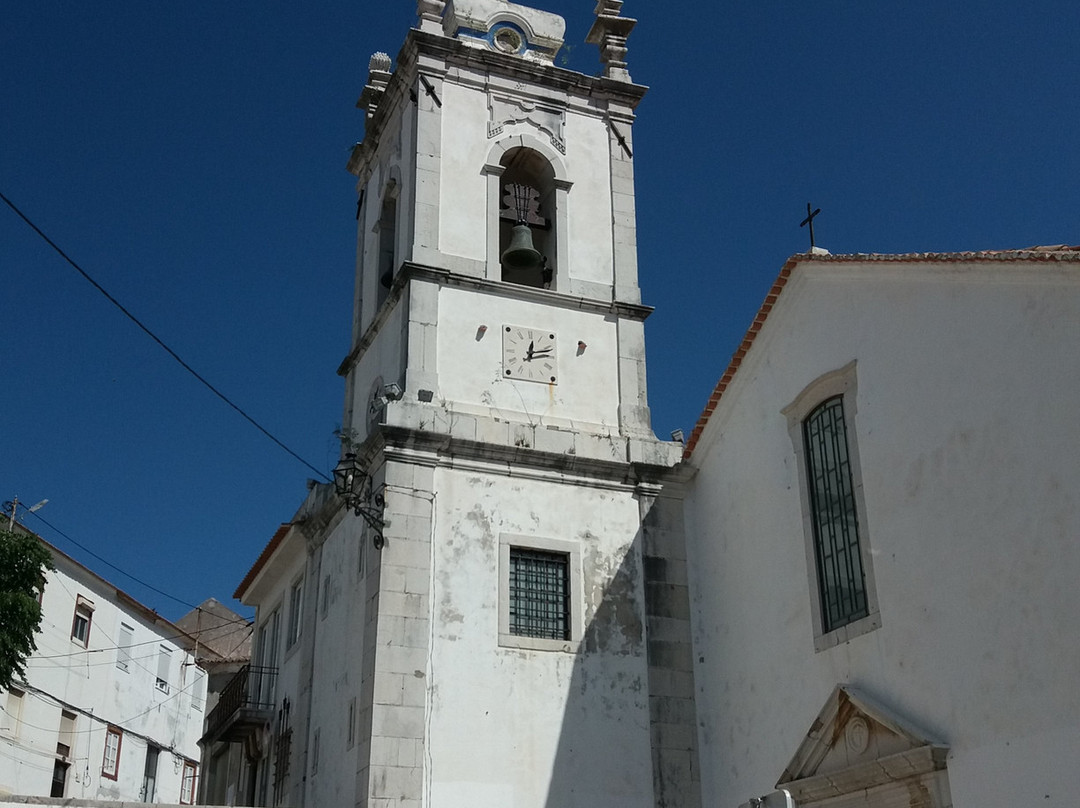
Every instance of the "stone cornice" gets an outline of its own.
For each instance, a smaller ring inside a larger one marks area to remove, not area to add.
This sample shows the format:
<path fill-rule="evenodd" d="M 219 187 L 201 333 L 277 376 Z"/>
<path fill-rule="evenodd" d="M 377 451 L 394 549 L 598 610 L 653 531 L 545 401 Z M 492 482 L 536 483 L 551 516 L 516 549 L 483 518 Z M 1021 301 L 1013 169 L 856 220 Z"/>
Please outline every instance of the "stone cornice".
<path fill-rule="evenodd" d="M 608 460 L 513 445 L 504 445 L 460 438 L 452 435 L 407 427 L 383 426 L 371 437 L 373 451 L 364 451 L 367 456 L 382 454 L 388 459 L 407 459 L 411 451 L 437 456 L 437 465 L 448 468 L 461 468 L 510 476 L 573 482 L 577 485 L 601 487 L 636 487 L 643 483 L 661 484 L 671 470 L 669 466 L 653 463 L 628 460 Z M 613 437 L 613 443 L 626 445 L 628 439 Z"/>
<path fill-rule="evenodd" d="M 604 99 L 633 110 L 647 92 L 648 87 L 601 76 L 595 77 L 551 65 L 523 60 L 519 57 L 469 46 L 460 40 L 412 29 L 398 54 L 396 66 L 374 115 L 368 120 L 364 140 L 355 145 L 346 169 L 357 177 L 362 185 L 366 181 L 371 159 L 377 149 L 384 127 L 402 104 L 410 98 L 409 89 L 414 82 L 416 72 L 428 72 L 429 66 L 417 67 L 421 56 L 438 58 L 447 67 L 462 67 L 486 73 L 491 72 L 508 79 L 526 82 L 572 95 L 595 99 Z"/>
<path fill-rule="evenodd" d="M 339 375 L 346 377 L 374 341 L 389 314 L 409 283 L 414 280 L 432 282 L 442 286 L 471 289 L 486 294 L 545 304 L 555 309 L 588 311 L 599 314 L 612 314 L 629 319 L 643 321 L 652 313 L 653 307 L 633 303 L 603 300 L 570 295 L 555 291 L 490 280 L 406 261 L 397 273 L 386 300 L 370 326 L 336 370 Z"/>

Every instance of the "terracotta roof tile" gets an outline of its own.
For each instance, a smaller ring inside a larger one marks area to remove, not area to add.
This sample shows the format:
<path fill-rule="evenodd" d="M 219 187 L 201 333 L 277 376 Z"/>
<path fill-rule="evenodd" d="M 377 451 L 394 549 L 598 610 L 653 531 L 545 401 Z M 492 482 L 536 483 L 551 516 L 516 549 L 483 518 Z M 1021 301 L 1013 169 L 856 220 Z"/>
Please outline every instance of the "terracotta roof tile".
<path fill-rule="evenodd" d="M 241 601 L 244 593 L 281 543 L 292 524 L 285 523 L 280 526 L 236 589 L 232 596 Z"/>

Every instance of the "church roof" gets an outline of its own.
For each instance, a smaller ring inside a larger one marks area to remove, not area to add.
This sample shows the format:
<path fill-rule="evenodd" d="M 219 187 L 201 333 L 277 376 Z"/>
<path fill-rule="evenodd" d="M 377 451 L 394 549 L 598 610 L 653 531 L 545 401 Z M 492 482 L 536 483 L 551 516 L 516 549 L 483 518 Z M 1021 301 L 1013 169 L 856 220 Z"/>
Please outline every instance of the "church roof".
<path fill-rule="evenodd" d="M 1016 250 L 992 250 L 954 253 L 858 254 L 832 255 L 824 252 L 796 254 L 786 261 L 755 316 L 745 335 L 713 390 L 684 448 L 683 460 L 690 458 L 707 423 L 784 289 L 794 269 L 801 263 L 981 263 L 1000 261 L 1080 262 L 1080 245 L 1055 245 L 1037 246 Z"/>

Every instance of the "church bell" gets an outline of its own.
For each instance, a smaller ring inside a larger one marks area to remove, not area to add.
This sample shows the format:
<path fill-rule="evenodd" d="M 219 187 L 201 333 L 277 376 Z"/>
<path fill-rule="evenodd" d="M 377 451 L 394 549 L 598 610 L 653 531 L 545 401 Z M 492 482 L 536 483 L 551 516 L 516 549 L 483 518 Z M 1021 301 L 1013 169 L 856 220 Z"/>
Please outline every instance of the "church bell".
<path fill-rule="evenodd" d="M 531 229 L 527 224 L 517 223 L 513 229 L 510 243 L 501 256 L 501 263 L 509 269 L 520 270 L 528 270 L 539 269 L 543 263 L 543 255 L 535 249 L 532 238 Z"/>

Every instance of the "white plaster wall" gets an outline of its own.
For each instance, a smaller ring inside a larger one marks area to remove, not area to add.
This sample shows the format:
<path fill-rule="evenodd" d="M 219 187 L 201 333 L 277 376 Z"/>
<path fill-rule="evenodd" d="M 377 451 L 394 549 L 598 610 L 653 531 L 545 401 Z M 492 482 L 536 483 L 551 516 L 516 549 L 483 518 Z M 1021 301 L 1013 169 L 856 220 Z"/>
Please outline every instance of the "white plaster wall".
<path fill-rule="evenodd" d="M 319 572 L 318 613 L 312 623 L 314 633 L 314 669 L 318 680 L 312 691 L 311 718 L 306 747 L 313 752 L 315 732 L 319 733 L 319 757 L 317 771 L 309 753 L 306 805 L 352 805 L 355 800 L 359 746 L 359 721 L 363 642 L 365 627 L 365 585 L 360 570 L 360 555 L 365 546 L 368 551 L 366 564 L 377 563 L 377 553 L 370 545 L 371 539 L 362 528 L 362 521 L 350 516 L 339 523 L 316 553 Z M 348 745 L 349 702 L 355 698 L 356 710 L 352 717 L 355 732 L 353 746 Z M 323 588 L 329 583 L 329 599 L 324 601 Z"/>
<path fill-rule="evenodd" d="M 1080 669 L 1080 592 L 1075 585 L 1080 566 L 1079 445 L 1074 406 L 1080 384 L 1080 288 L 1075 270 L 1030 262 L 1017 265 L 814 264 L 797 269 L 714 415 L 692 460 L 700 468 L 687 503 L 699 699 L 702 777 L 705 803 L 734 806 L 773 787 L 836 682 L 853 683 L 950 747 L 949 776 L 955 806 L 1075 805 L 1080 778 L 1080 702 L 1075 693 L 1075 672 Z M 857 436 L 867 514 L 860 535 L 871 545 L 882 627 L 833 649 L 814 653 L 798 472 L 785 418 L 780 412 L 809 382 L 857 359 L 857 414 L 847 425 Z"/>
<path fill-rule="evenodd" d="M 267 623 L 275 610 L 280 610 L 280 634 L 277 659 L 266 663 L 278 669 L 275 685 L 275 713 L 271 730 L 276 733 L 278 713 L 286 697 L 290 703 L 290 723 L 293 730 L 292 754 L 289 772 L 289 788 L 293 789 L 302 783 L 305 763 L 304 750 L 306 734 L 306 724 L 301 700 L 311 670 L 310 655 L 304 652 L 311 630 L 313 603 L 312 589 L 317 579 L 310 573 L 303 534 L 296 528 L 290 532 L 272 557 L 243 600 L 245 605 L 257 607 L 253 660 L 264 660 L 259 644 L 261 627 Z M 300 637 L 292 646 L 288 647 L 289 605 L 290 588 L 299 577 L 304 581 L 304 602 Z M 265 758 L 268 800 L 273 795 L 274 750 L 270 747 Z"/>
<path fill-rule="evenodd" d="M 567 196 L 568 214 L 568 251 L 570 262 L 568 269 L 570 277 L 600 284 L 613 284 L 612 206 L 611 195 L 609 139 L 605 123 L 602 119 L 569 112 L 566 119 L 567 171 L 574 185 Z"/>
<path fill-rule="evenodd" d="M 439 396 L 465 409 L 509 420 L 532 421 L 548 418 L 607 426 L 618 432 L 618 398 L 617 321 L 604 315 L 453 288 L 442 288 L 439 299 L 438 340 Z M 504 378 L 502 366 L 502 327 L 506 325 L 553 329 L 558 341 L 558 382 L 552 385 Z M 577 344 L 581 340 L 587 347 L 579 356 Z M 477 340 L 479 326 L 486 325 L 487 331 Z"/>
<path fill-rule="evenodd" d="M 432 686 L 429 717 L 431 804 L 454 808 L 493 803 L 506 806 L 607 805 L 611 806 L 652 805 L 648 699 L 643 627 L 643 585 L 637 548 L 638 506 L 629 491 L 594 489 L 547 481 L 438 469 L 432 594 L 433 630 L 428 676 Z M 581 549 L 586 647 L 574 653 L 503 648 L 498 645 L 499 585 L 499 543 L 501 534 L 544 537 L 579 543 Z"/>
<path fill-rule="evenodd" d="M 161 748 L 157 773 L 157 793 L 159 800 L 179 802 L 183 759 L 198 763 L 207 677 L 177 640 L 176 631 L 150 621 L 118 600 L 116 589 L 57 555 L 57 569 L 47 573 L 42 602 L 43 618 L 36 640 L 37 650 L 26 662 L 26 684 L 21 719 L 16 727 L 6 714 L 0 736 L 0 793 L 49 795 L 63 709 L 77 714 L 65 795 L 85 799 L 138 800 L 141 791 L 148 741 Z M 95 605 L 87 649 L 70 639 L 76 599 L 80 594 Z M 117 780 L 101 775 L 106 729 L 110 723 L 123 731 Z M 127 672 L 119 668 L 117 648 L 121 621 L 135 629 Z M 158 648 L 163 645 L 172 650 L 167 694 L 157 689 Z M 8 693 L 0 693 L 0 707 L 8 707 Z"/>
<path fill-rule="evenodd" d="M 477 260 L 486 260 L 487 228 L 489 223 L 487 178 L 482 171 L 496 142 L 520 134 L 529 134 L 547 143 L 548 135 L 528 123 L 510 125 L 496 138 L 487 138 L 488 98 L 486 89 L 447 82 L 443 83 L 442 132 L 439 157 L 440 177 L 439 248 L 446 254 Z M 556 268 L 560 276 L 609 285 L 613 282 L 612 213 L 608 132 L 603 119 L 568 109 L 565 116 L 566 153 L 564 159 L 572 187 L 567 195 L 568 231 L 557 235 L 566 240 L 569 266 Z M 553 218 L 553 210 L 544 214 Z"/>
<path fill-rule="evenodd" d="M 369 434 L 369 407 L 374 383 L 380 378 L 383 384 L 398 383 L 404 387 L 404 371 L 405 353 L 403 345 L 404 331 L 404 319 L 407 315 L 407 306 L 400 299 L 388 313 L 385 320 L 358 364 L 351 371 L 352 383 L 350 387 L 353 398 L 351 407 L 346 406 L 346 416 L 351 412 L 351 422 L 344 425 L 345 430 L 354 429 L 353 439 L 359 443 Z"/>
<path fill-rule="evenodd" d="M 482 261 L 486 259 L 487 210 L 487 179 L 482 171 L 493 143 L 486 137 L 487 109 L 487 94 L 482 91 L 445 81 L 443 88 L 440 196 L 439 248 L 443 253 Z"/>

